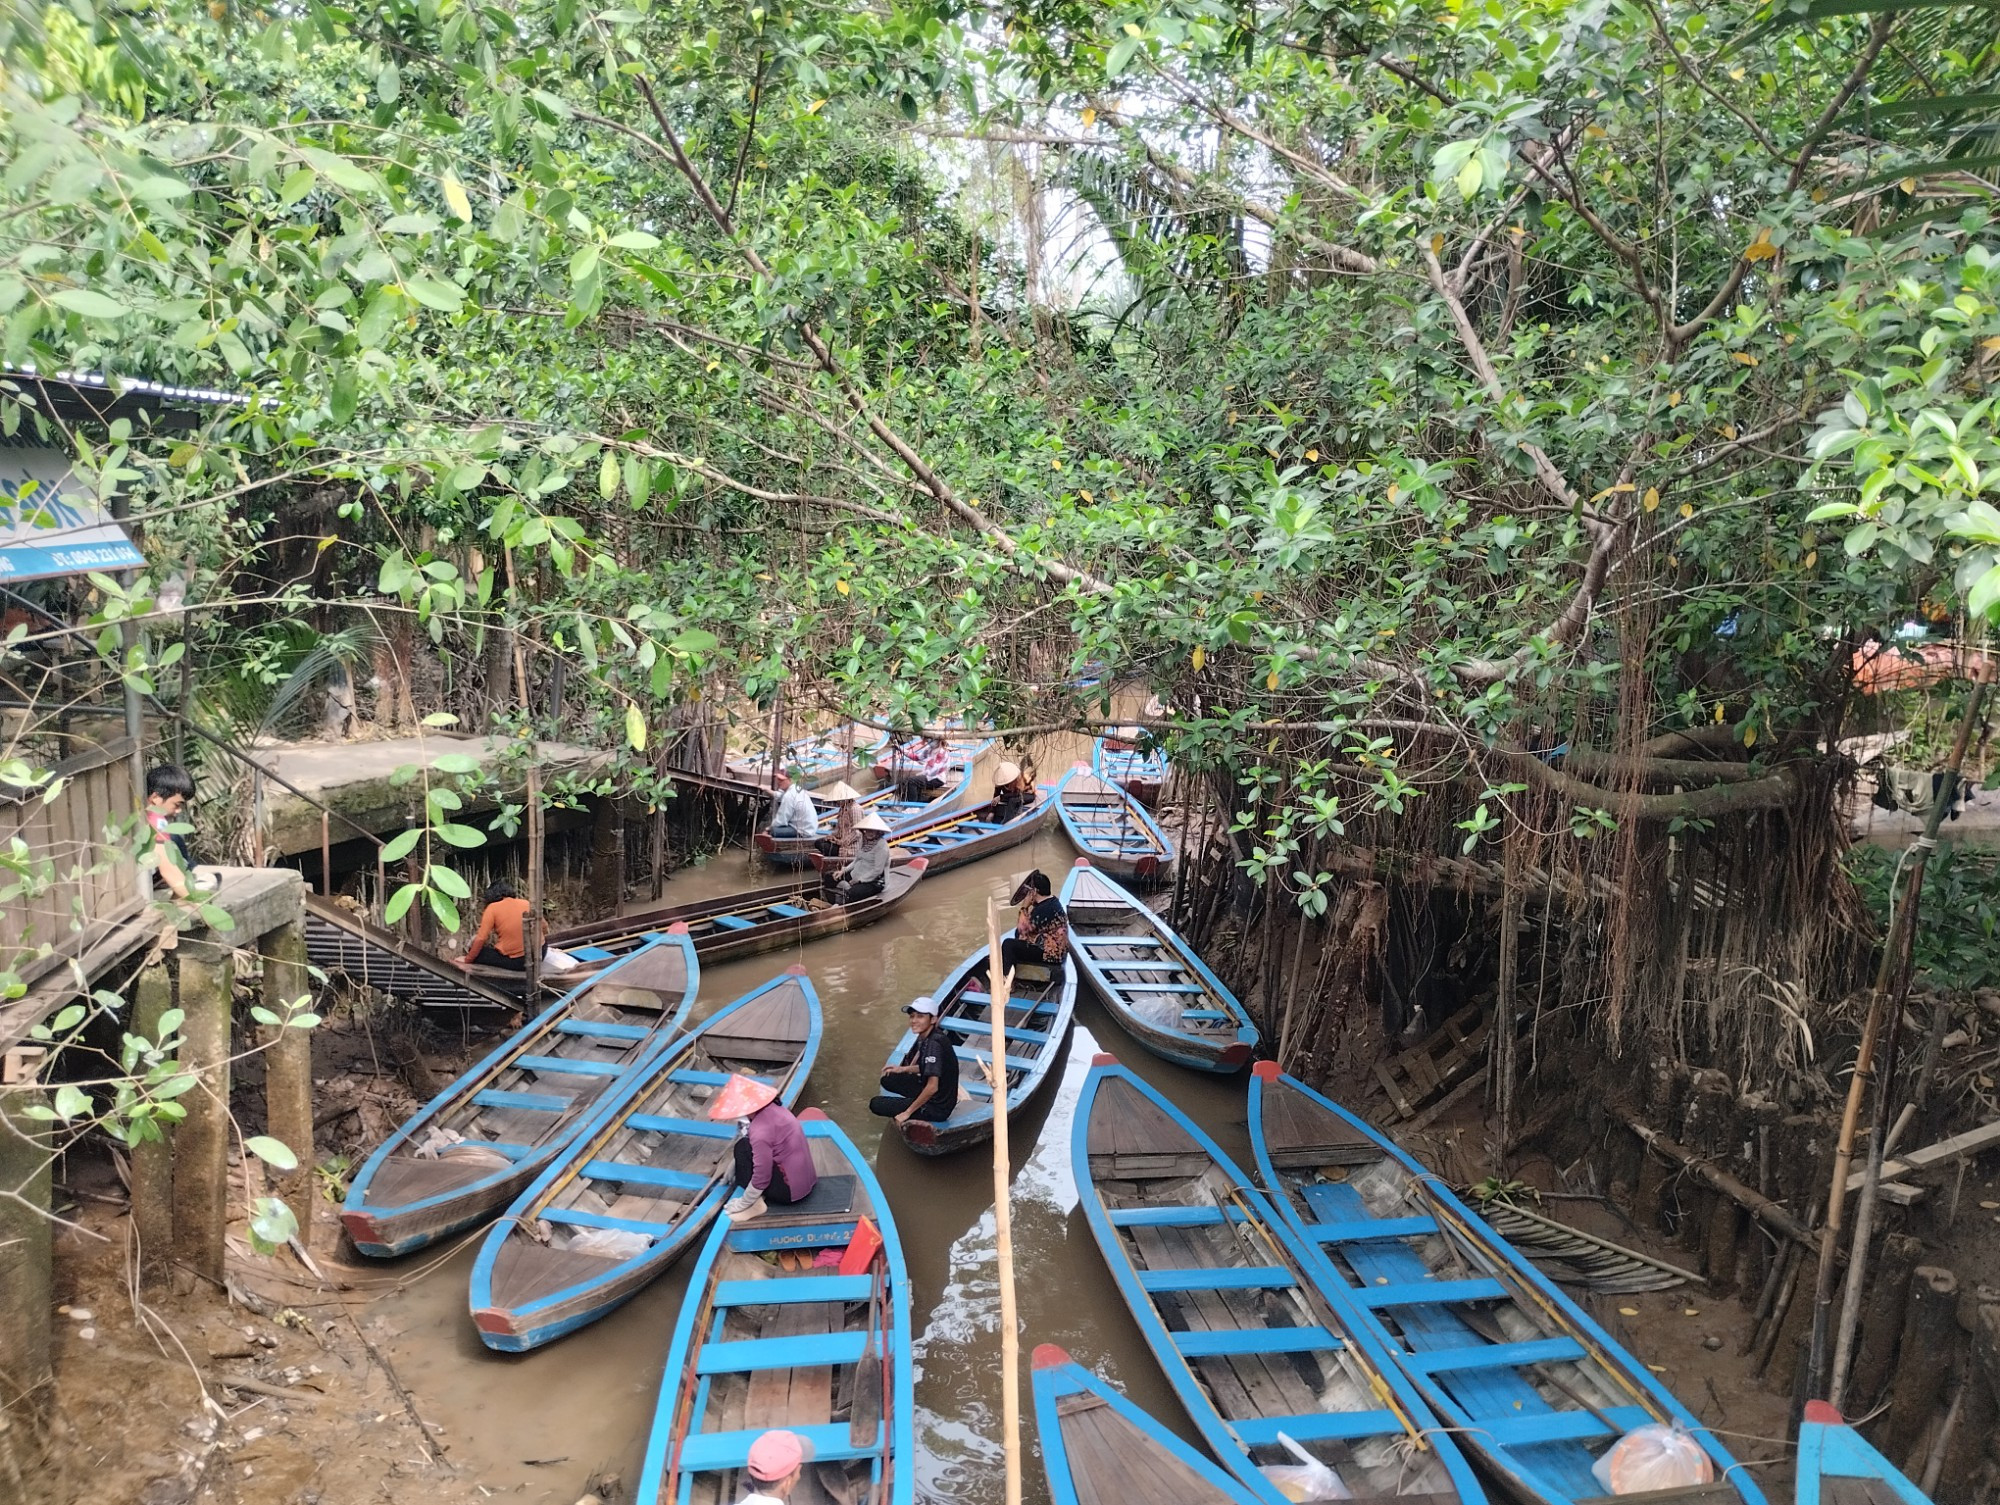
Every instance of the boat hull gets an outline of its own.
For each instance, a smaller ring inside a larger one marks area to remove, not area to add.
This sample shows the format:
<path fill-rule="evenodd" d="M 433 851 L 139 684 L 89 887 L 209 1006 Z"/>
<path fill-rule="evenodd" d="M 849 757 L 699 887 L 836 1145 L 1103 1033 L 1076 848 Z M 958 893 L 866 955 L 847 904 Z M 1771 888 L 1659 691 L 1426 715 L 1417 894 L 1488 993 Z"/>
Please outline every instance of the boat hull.
<path fill-rule="evenodd" d="M 1101 872 L 1117 881 L 1156 885 L 1170 879 L 1176 862 L 1175 844 L 1128 789 L 1079 765 L 1066 777 L 1058 795 L 1058 815 L 1072 843 Z"/>
<path fill-rule="evenodd" d="M 1117 784 L 1148 807 L 1157 806 L 1163 793 L 1168 763 L 1163 754 L 1142 752 L 1136 743 L 1109 737 L 1099 737 L 1093 745 L 1092 768 L 1097 775 Z"/>
<path fill-rule="evenodd" d="M 1033 1391 L 1037 1428 L 1052 1505 L 1083 1505 L 1084 1490 L 1098 1500 L 1103 1480 L 1123 1478 L 1131 1482 L 1130 1505 L 1254 1505 L 1257 1497 L 1116 1389 L 1074 1361 L 1061 1348 L 1041 1344 L 1033 1353 Z M 1100 1407 L 1109 1407 L 1109 1418 L 1089 1413 Z"/>
<path fill-rule="evenodd" d="M 1933 1505 L 1929 1498 L 1854 1430 L 1831 1405 L 1821 1401 L 1809 1401 L 1799 1430 L 1795 1493 L 1797 1505 Z"/>

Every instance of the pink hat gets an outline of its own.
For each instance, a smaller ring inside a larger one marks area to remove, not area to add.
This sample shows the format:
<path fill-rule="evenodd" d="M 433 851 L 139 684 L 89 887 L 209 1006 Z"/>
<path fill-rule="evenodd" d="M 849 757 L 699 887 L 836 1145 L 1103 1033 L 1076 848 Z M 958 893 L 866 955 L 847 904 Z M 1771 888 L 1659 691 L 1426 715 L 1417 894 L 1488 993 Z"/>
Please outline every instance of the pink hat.
<path fill-rule="evenodd" d="M 809 1440 L 791 1431 L 779 1429 L 767 1431 L 757 1438 L 749 1450 L 747 1468 L 752 1478 L 762 1482 L 776 1482 L 785 1479 L 813 1456 L 812 1446 Z"/>
<path fill-rule="evenodd" d="M 748 1117 L 776 1100 L 779 1090 L 773 1085 L 742 1075 L 732 1075 L 718 1092 L 710 1104 L 708 1118 L 718 1121 Z"/>

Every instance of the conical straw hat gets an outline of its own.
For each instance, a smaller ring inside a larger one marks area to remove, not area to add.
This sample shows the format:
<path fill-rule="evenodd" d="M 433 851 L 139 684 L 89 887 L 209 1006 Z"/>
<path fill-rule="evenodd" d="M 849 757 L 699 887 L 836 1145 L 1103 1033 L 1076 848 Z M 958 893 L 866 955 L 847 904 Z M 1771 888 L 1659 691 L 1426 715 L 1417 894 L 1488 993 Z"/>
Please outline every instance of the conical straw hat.
<path fill-rule="evenodd" d="M 878 814 L 871 812 L 856 822 L 856 830 L 888 833 L 890 828 L 886 821 Z"/>
<path fill-rule="evenodd" d="M 732 1075 L 711 1101 L 708 1114 L 711 1120 L 721 1121 L 747 1117 L 773 1102 L 779 1094 L 775 1086 L 740 1075 Z"/>
<path fill-rule="evenodd" d="M 836 803 L 860 799 L 860 792 L 844 781 L 839 781 L 818 792 L 818 797 L 826 801 Z"/>
<path fill-rule="evenodd" d="M 1021 770 L 1018 764 L 1012 761 L 1002 761 L 995 770 L 994 777 L 995 783 L 1004 784 L 1010 783 L 1020 778 Z"/>

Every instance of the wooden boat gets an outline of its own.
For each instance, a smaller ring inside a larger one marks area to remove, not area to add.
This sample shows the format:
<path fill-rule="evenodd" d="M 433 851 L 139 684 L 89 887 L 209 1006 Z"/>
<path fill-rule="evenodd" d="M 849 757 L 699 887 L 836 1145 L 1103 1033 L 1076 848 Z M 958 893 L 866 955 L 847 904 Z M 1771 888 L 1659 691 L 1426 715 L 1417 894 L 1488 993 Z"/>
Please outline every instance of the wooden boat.
<path fill-rule="evenodd" d="M 1360 1500 L 1473 1505 L 1484 1497 L 1458 1447 L 1358 1313 L 1320 1288 L 1316 1256 L 1205 1132 L 1113 1057 L 1099 1054 L 1084 1081 L 1072 1130 L 1072 1164 L 1086 1219 L 1124 1299 L 1196 1428 L 1220 1462 L 1264 1505 L 1280 1505 L 1287 1498 L 1259 1469 L 1295 1461 L 1279 1437 L 1288 1437 L 1336 1475 L 1345 1495 Z"/>
<path fill-rule="evenodd" d="M 1178 934 L 1148 907 L 1093 868 L 1088 858 L 1078 860 L 1060 892 L 1070 926 L 1071 958 L 1080 966 L 1084 979 L 1120 1024 L 1149 1050 L 1181 1065 L 1223 1073 L 1237 1071 L 1250 1062 L 1260 1036 L 1242 1005 Z"/>
<path fill-rule="evenodd" d="M 1009 814 L 993 802 L 961 810 L 949 810 L 908 826 L 888 837 L 894 863 L 917 857 L 926 859 L 931 877 L 1020 844 L 1032 838 L 1053 812 L 1057 787 L 1039 786 L 1036 801 Z M 823 871 L 833 859 L 817 856 L 812 864 Z"/>
<path fill-rule="evenodd" d="M 819 831 L 812 837 L 776 837 L 767 828 L 757 831 L 752 840 L 761 861 L 774 868 L 796 868 L 808 865 L 812 854 L 831 841 L 837 811 L 830 802 L 815 797 L 814 801 L 820 820 Z M 904 812 L 914 809 L 928 809 L 928 805 L 902 800 L 894 786 L 890 785 L 862 794 L 855 802 L 859 812 L 878 812 L 893 827 Z"/>
<path fill-rule="evenodd" d="M 1846 1423 L 1837 1410 L 1825 1401 L 1808 1401 L 1798 1439 L 1795 1505 L 1931 1505 L 1929 1498 Z"/>
<path fill-rule="evenodd" d="M 811 1442 L 813 1455 L 789 1505 L 912 1505 L 915 1483 L 909 1281 L 889 1204 L 865 1159 L 843 1132 L 814 1108 L 801 1115 L 820 1180 L 803 1203 L 772 1208 L 741 1226 L 718 1220 L 707 1239 L 676 1323 L 635 1499 L 638 1505 L 734 1505 L 755 1487 L 744 1470 L 751 1445 L 766 1429 L 787 1428 Z M 837 1267 L 813 1262 L 821 1252 L 845 1250 Z"/>
<path fill-rule="evenodd" d="M 592 922 L 556 932 L 548 940 L 587 965 L 604 964 L 642 944 L 668 926 L 686 926 L 696 953 L 705 964 L 732 960 L 862 927 L 885 917 L 899 905 L 927 869 L 921 860 L 891 868 L 880 895 L 851 904 L 812 909 L 809 904 L 820 896 L 817 881 L 803 877 L 711 899 Z"/>
<path fill-rule="evenodd" d="M 991 1061 L 991 996 L 987 977 L 988 949 L 983 945 L 968 956 L 932 994 L 939 1006 L 938 1027 L 953 1039 L 960 1066 L 960 1099 L 950 1118 L 936 1123 L 913 1119 L 897 1127 L 906 1145 L 922 1155 L 944 1155 L 990 1139 L 993 1129 L 992 1088 L 985 1078 L 985 1064 Z M 1076 994 L 1075 968 L 1066 967 L 1052 980 L 1026 980 L 1017 975 L 1005 1016 L 1007 1112 L 1017 1114 L 1048 1079 L 1070 1029 Z M 914 1033 L 907 1030 L 892 1049 L 886 1065 L 900 1061 L 914 1042 Z"/>
<path fill-rule="evenodd" d="M 1255 1505 L 1257 1498 L 1238 1481 L 1056 1345 L 1037 1345 L 1032 1356 L 1035 1415 L 1052 1505 Z"/>
<path fill-rule="evenodd" d="M 1169 763 L 1164 753 L 1158 749 L 1143 750 L 1136 738 L 1131 740 L 1115 737 L 1100 737 L 1094 742 L 1092 766 L 1098 776 L 1117 784 L 1146 805 L 1156 805 L 1161 796 L 1169 769 Z"/>
<path fill-rule="evenodd" d="M 1129 790 L 1078 765 L 1064 780 L 1058 798 L 1058 816 L 1074 844 L 1106 877 L 1125 882 L 1162 883 L 1171 876 L 1176 856 L 1175 845 Z"/>
<path fill-rule="evenodd" d="M 470 1307 L 482 1343 L 500 1351 L 526 1351 L 603 1317 L 658 1276 L 701 1235 L 730 1192 L 737 1127 L 707 1119 L 708 1102 L 733 1073 L 775 1082 L 782 1105 L 795 1103 L 816 1056 L 823 1028 L 819 1000 L 802 967 L 794 967 L 745 994 L 658 1053 L 592 1116 L 563 1152 L 515 1202 L 484 1240 L 470 1279 Z"/>
<path fill-rule="evenodd" d="M 632 1077 L 655 1048 L 673 1036 L 694 1003 L 701 968 L 685 930 L 675 927 L 580 983 L 441 1092 L 374 1151 L 353 1180 L 343 1205 L 342 1224 L 360 1252 L 379 1257 L 399 1255 L 488 1218 L 510 1204 L 571 1139 L 596 1107 Z"/>
<path fill-rule="evenodd" d="M 851 722 L 793 739 L 785 744 L 778 767 L 785 770 L 797 767 L 803 774 L 803 786 L 809 789 L 835 780 L 868 765 L 889 740 L 889 733 L 858 722 Z M 733 776 L 768 788 L 774 771 L 769 753 L 725 759 L 725 770 Z"/>
<path fill-rule="evenodd" d="M 1658 1422 L 1683 1427 L 1711 1458 L 1718 1481 L 1671 1494 L 1674 1505 L 1762 1502 L 1754 1483 L 1696 1418 L 1571 1300 L 1452 1195 L 1441 1181 L 1363 1121 L 1266 1061 L 1254 1068 L 1249 1097 L 1249 1132 L 1264 1186 L 1313 1254 L 1331 1293 L 1366 1309 L 1367 1320 L 1427 1402 L 1517 1498 L 1561 1505 L 1607 1494 L 1591 1472 L 1597 1455 L 1634 1426 Z"/>

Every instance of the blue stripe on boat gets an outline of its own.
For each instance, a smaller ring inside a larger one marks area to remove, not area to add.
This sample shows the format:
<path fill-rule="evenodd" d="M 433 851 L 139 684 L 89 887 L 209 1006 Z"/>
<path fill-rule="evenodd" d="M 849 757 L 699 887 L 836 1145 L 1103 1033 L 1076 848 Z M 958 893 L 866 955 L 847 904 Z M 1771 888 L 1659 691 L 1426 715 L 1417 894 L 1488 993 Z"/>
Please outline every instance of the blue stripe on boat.
<path fill-rule="evenodd" d="M 511 1064 L 522 1069 L 539 1072 L 594 1076 L 620 1076 L 630 1070 L 629 1064 L 584 1060 L 538 1055 L 523 1055 Z"/>
<path fill-rule="evenodd" d="M 867 1301 L 873 1293 L 875 1282 L 867 1275 L 831 1276 L 805 1276 L 781 1280 L 766 1279 L 722 1281 L 716 1285 L 712 1300 L 714 1307 L 725 1307 Z"/>
<path fill-rule="evenodd" d="M 750 1448 L 767 1430 L 760 1428 L 739 1431 L 691 1434 L 681 1442 L 677 1463 L 682 1470 L 694 1472 L 742 1469 L 747 1465 Z M 858 1445 L 852 1441 L 850 1423 L 843 1423 L 813 1426 L 792 1426 L 787 1429 L 806 1439 L 812 1446 L 812 1458 L 821 1462 L 870 1457 L 883 1452 L 884 1442 L 879 1425 L 874 1439 Z"/>
<path fill-rule="evenodd" d="M 768 906 L 772 913 L 787 918 L 802 918 L 809 914 L 809 911 L 787 903 L 774 903 Z"/>
<path fill-rule="evenodd" d="M 1382 1285 L 1354 1287 L 1353 1295 L 1371 1309 L 1414 1305 L 1451 1303 L 1481 1300 L 1508 1299 L 1512 1293 L 1500 1282 L 1489 1277 L 1449 1281 L 1421 1280 Z"/>
<path fill-rule="evenodd" d="M 1609 1409 L 1603 1413 L 1611 1425 L 1589 1412 L 1579 1410 L 1500 1418 L 1479 1418 L 1470 1424 L 1505 1447 L 1560 1441 L 1587 1439 L 1607 1435 L 1615 1429 L 1622 1432 L 1651 1421 L 1650 1414 L 1642 1407 L 1630 1406 Z"/>
<path fill-rule="evenodd" d="M 1478 1343 L 1405 1355 L 1400 1361 L 1404 1368 L 1428 1374 L 1454 1373 L 1538 1363 L 1578 1361 L 1588 1357 L 1583 1347 L 1572 1338 L 1559 1337 L 1506 1343 Z"/>
<path fill-rule="evenodd" d="M 1224 1220 L 1223 1212 L 1214 1206 L 1160 1206 L 1106 1209 L 1113 1227 L 1190 1227 L 1220 1225 Z M 1233 1223 L 1245 1222 L 1245 1214 L 1241 1209 L 1231 1208 L 1227 1219 Z"/>
<path fill-rule="evenodd" d="M 953 1033 L 987 1039 L 991 1038 L 991 1026 L 987 1022 L 951 1017 L 939 1019 L 939 1025 Z M 1050 1037 L 1048 1033 L 1015 1026 L 1003 1026 L 1003 1038 L 1017 1042 L 1039 1044 L 1046 1043 Z"/>
<path fill-rule="evenodd" d="M 856 1332 L 707 1343 L 699 1350 L 695 1372 L 700 1375 L 759 1372 L 784 1369 L 832 1366 L 859 1362 L 865 1351 L 869 1334 Z"/>
<path fill-rule="evenodd" d="M 574 1209 L 548 1208 L 538 1214 L 542 1220 L 559 1224 L 591 1228 L 639 1232 L 654 1237 L 670 1231 L 670 1225 L 638 1221 Z"/>
<path fill-rule="evenodd" d="M 1358 1219 L 1305 1224 L 1302 1228 L 1312 1240 L 1323 1244 L 1357 1242 L 1380 1239 L 1397 1239 L 1438 1233 L 1436 1220 L 1425 1215 L 1402 1218 Z"/>
<path fill-rule="evenodd" d="M 644 1131 L 733 1140 L 738 1133 L 734 1123 L 715 1123 L 698 1120 L 686 1120 L 647 1114 L 633 1114 L 625 1119 L 626 1126 Z"/>
<path fill-rule="evenodd" d="M 611 1181 L 668 1188 L 697 1190 L 707 1186 L 715 1178 L 667 1168 L 594 1159 L 583 1164 L 582 1175 L 593 1180 Z"/>
<path fill-rule="evenodd" d="M 556 1031 L 567 1035 L 627 1041 L 645 1040 L 652 1031 L 642 1026 L 592 1021 L 566 1019 L 557 1022 Z"/>
<path fill-rule="evenodd" d="M 712 923 L 723 928 L 731 930 L 741 930 L 754 928 L 753 922 L 732 914 L 718 914 L 710 918 Z"/>
<path fill-rule="evenodd" d="M 1150 1294 L 1190 1291 L 1285 1289 L 1293 1287 L 1296 1282 L 1288 1270 L 1274 1265 L 1230 1268 L 1149 1269 L 1136 1271 L 1141 1289 Z"/>
<path fill-rule="evenodd" d="M 509 1091 L 494 1089 L 485 1089 L 475 1094 L 472 1101 L 482 1106 L 502 1108 L 515 1108 L 546 1112 L 565 1112 L 571 1107 L 571 1099 L 567 1096 Z"/>
<path fill-rule="evenodd" d="M 1275 1445 L 1280 1431 L 1300 1442 L 1320 1440 L 1349 1440 L 1372 1436 L 1403 1433 L 1406 1429 L 1392 1410 L 1374 1410 L 1262 1418 L 1233 1421 L 1228 1424 L 1245 1446 Z"/>
<path fill-rule="evenodd" d="M 604 948 L 592 946 L 567 947 L 568 954 L 581 961 L 593 961 L 608 960 L 617 953 Z"/>

